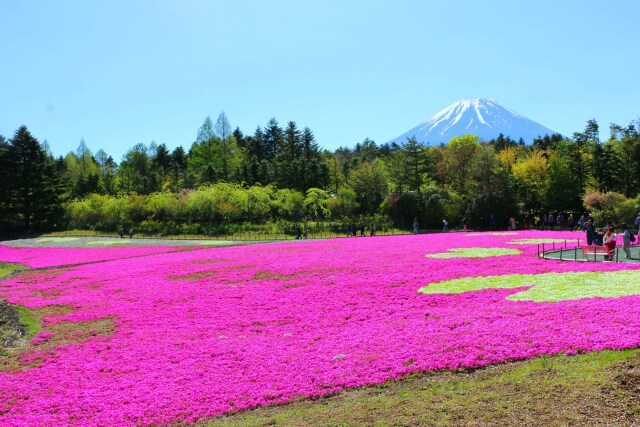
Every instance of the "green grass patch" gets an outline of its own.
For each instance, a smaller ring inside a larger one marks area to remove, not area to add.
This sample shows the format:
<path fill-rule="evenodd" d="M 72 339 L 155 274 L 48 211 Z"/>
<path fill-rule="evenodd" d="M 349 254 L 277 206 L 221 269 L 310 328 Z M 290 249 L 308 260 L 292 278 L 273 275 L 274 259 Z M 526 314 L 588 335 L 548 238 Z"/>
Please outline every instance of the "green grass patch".
<path fill-rule="evenodd" d="M 192 243 L 196 245 L 213 246 L 224 246 L 235 245 L 239 243 L 237 241 L 229 240 L 194 240 Z"/>
<path fill-rule="evenodd" d="M 131 239 L 126 239 L 128 240 L 122 239 L 114 239 L 110 240 L 104 239 L 106 240 L 95 240 L 86 242 L 86 246 L 97 246 L 101 247 L 106 246 L 116 246 L 131 245 L 132 243 Z"/>
<path fill-rule="evenodd" d="M 502 256 L 513 255 L 517 255 L 521 254 L 521 251 L 517 249 L 505 248 L 491 248 L 473 247 L 471 248 L 453 248 L 448 250 L 448 252 L 443 253 L 429 254 L 425 256 L 428 258 L 444 259 L 453 258 L 482 258 Z"/>
<path fill-rule="evenodd" d="M 493 425 L 497 426 L 548 425 L 610 425 L 613 419 L 616 425 L 631 425 L 639 419 L 634 410 L 638 405 L 636 388 L 640 383 L 638 350 L 623 351 L 606 351 L 577 356 L 556 356 L 498 365 L 472 371 L 453 372 L 445 371 L 423 374 L 414 374 L 403 380 L 346 391 L 336 396 L 314 400 L 302 400 L 280 406 L 274 406 L 241 412 L 196 425 L 200 427 L 225 426 L 299 426 L 410 426 Z"/>
<path fill-rule="evenodd" d="M 21 306 L 17 306 L 18 311 L 19 315 L 19 322 L 26 327 L 26 339 L 34 336 L 39 332 L 41 325 L 42 319 L 37 317 L 34 312 L 26 308 Z"/>
<path fill-rule="evenodd" d="M 0 279 L 7 277 L 15 273 L 26 270 L 28 268 L 23 265 L 14 263 L 6 263 L 0 262 Z"/>
<path fill-rule="evenodd" d="M 608 272 L 585 272 L 551 273 L 528 275 L 515 274 L 511 275 L 468 278 L 464 278 L 432 283 L 419 289 L 419 292 L 426 294 L 456 294 L 490 288 L 508 288 L 531 287 L 527 290 L 508 296 L 509 300 L 522 300 L 542 302 L 555 302 L 595 297 L 613 298 L 640 294 L 640 271 L 628 270 Z"/>
<path fill-rule="evenodd" d="M 79 240 L 79 238 L 73 237 L 42 237 L 35 240 L 37 241 L 35 242 L 44 244 L 53 243 L 59 243 L 74 242 Z"/>

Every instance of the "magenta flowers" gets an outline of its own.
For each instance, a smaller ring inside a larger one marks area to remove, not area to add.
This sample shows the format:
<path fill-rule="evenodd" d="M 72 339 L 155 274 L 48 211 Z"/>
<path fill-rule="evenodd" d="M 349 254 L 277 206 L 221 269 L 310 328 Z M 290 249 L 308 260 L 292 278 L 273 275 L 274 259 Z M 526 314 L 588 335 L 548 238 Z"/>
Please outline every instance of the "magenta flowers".
<path fill-rule="evenodd" d="M 640 269 L 630 264 L 558 262 L 536 258 L 536 244 L 516 243 L 516 239 L 576 239 L 577 233 L 522 232 L 500 235 L 459 233 L 308 241 L 167 253 L 147 248 L 118 248 L 97 250 L 98 257 L 89 249 L 65 249 L 65 261 L 55 264 L 48 250 L 33 249 L 21 258 L 33 266 L 86 264 L 44 271 L 41 281 L 31 273 L 0 282 L 0 298 L 29 307 L 66 306 L 68 313 L 44 319 L 47 324 L 111 319 L 115 326 L 112 334 L 90 336 L 42 354 L 37 348 L 54 338 L 45 332 L 32 340 L 32 349 L 25 356 L 25 369 L 0 374 L 0 425 L 147 425 L 192 422 L 259 405 L 285 402 L 304 396 L 321 396 L 355 386 L 378 383 L 417 371 L 478 366 L 548 354 L 627 348 L 640 345 L 640 295 L 613 298 L 596 297 L 550 303 L 506 299 L 524 288 L 486 288 L 453 294 L 424 294 L 417 291 L 431 283 L 464 278 L 561 272 L 601 271 L 605 286 L 607 271 Z M 497 251 L 501 256 L 433 258 L 426 254 L 477 253 L 473 248 L 516 249 L 520 251 Z M 13 249 L 0 247 L 0 261 L 20 260 Z M 120 259 L 108 261 L 110 252 Z M 452 253 L 452 248 L 468 248 Z"/>

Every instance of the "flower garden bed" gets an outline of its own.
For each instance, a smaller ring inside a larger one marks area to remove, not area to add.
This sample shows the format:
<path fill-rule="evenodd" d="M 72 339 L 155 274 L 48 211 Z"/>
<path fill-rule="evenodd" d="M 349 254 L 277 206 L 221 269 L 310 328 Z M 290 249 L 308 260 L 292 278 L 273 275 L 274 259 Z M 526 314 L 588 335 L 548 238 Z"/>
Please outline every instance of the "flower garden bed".
<path fill-rule="evenodd" d="M 21 356 L 25 367 L 0 373 L 0 412 L 9 425 L 166 425 L 193 422 L 252 407 L 332 394 L 348 388 L 384 382 L 418 371 L 476 367 L 551 354 L 630 348 L 640 346 L 640 284 L 640 264 L 570 263 L 538 259 L 536 243 L 539 239 L 576 239 L 576 232 L 530 232 L 512 233 L 458 233 L 341 239 L 170 252 L 141 248 L 67 249 L 63 251 L 65 261 L 56 263 L 51 249 L 24 250 L 20 257 L 13 249 L 0 246 L 0 261 L 25 262 L 31 266 L 82 265 L 19 275 L 0 282 L 0 299 L 31 308 L 54 306 L 67 307 L 64 313 L 45 318 L 41 334 Z M 109 333 L 86 334 L 53 347 L 57 325 L 103 321 L 109 321 Z"/>

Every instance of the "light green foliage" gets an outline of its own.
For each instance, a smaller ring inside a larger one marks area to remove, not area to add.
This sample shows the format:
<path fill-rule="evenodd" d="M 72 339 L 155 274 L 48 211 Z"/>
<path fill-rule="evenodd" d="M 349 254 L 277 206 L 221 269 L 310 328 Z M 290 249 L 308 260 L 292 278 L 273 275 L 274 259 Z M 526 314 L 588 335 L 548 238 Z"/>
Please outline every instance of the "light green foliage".
<path fill-rule="evenodd" d="M 278 189 L 273 196 L 272 208 L 276 216 L 283 218 L 298 220 L 303 217 L 305 209 L 305 198 L 300 192 L 290 189 Z"/>
<path fill-rule="evenodd" d="M 419 292 L 427 294 L 438 294 L 447 293 L 454 294 L 492 288 L 508 288 L 530 287 L 526 290 L 507 297 L 511 300 L 522 300 L 542 302 L 554 302 L 594 297 L 615 298 L 624 296 L 640 294 L 640 271 L 595 272 L 548 273 L 535 275 L 523 275 L 519 274 L 511 275 L 465 278 L 432 283 L 419 289 Z"/>
<path fill-rule="evenodd" d="M 331 197 L 327 202 L 327 207 L 335 218 L 348 218 L 355 214 L 356 209 L 358 209 L 359 205 L 356 192 L 347 187 L 339 187 L 336 197 Z"/>
<path fill-rule="evenodd" d="M 329 193 L 319 188 L 311 188 L 306 191 L 306 196 L 304 200 L 304 206 L 306 211 L 312 218 L 316 219 L 329 218 L 331 214 L 330 210 L 327 207 L 327 202 L 329 198 Z"/>
<path fill-rule="evenodd" d="M 517 249 L 501 248 L 487 248 L 478 247 L 474 248 L 455 248 L 449 249 L 449 252 L 443 253 L 429 254 L 425 256 L 428 258 L 444 259 L 451 258 L 482 258 L 511 255 L 517 255 L 521 254 L 521 251 Z"/>
<path fill-rule="evenodd" d="M 358 201 L 363 211 L 367 213 L 375 213 L 387 195 L 389 186 L 389 175 L 387 165 L 380 159 L 376 159 L 371 162 L 363 162 L 354 167 L 351 171 L 349 182 L 350 186 L 358 195 Z"/>
<path fill-rule="evenodd" d="M 271 210 L 270 203 L 274 190 L 272 186 L 263 187 L 263 186 L 256 185 L 248 188 L 247 191 L 247 211 L 249 219 L 258 218 L 267 218 Z"/>
<path fill-rule="evenodd" d="M 547 158 L 544 151 L 535 149 L 524 159 L 519 160 L 512 168 L 512 172 L 515 180 L 526 194 L 525 199 L 527 199 L 528 203 L 541 202 L 544 198 L 547 192 L 549 185 L 548 171 L 549 167 Z"/>
<path fill-rule="evenodd" d="M 154 219 L 159 220 L 165 220 L 173 218 L 179 215 L 180 209 L 180 202 L 177 194 L 168 192 L 152 193 L 146 199 L 146 207 L 149 211 L 154 213 Z"/>
<path fill-rule="evenodd" d="M 79 229 L 97 229 L 114 233 L 122 224 L 127 230 L 130 225 L 138 232 L 200 233 L 209 227 L 218 227 L 222 224 L 240 223 L 244 221 L 266 222 L 272 219 L 279 219 L 299 221 L 306 213 L 324 218 L 330 213 L 325 205 L 329 194 L 320 189 L 309 189 L 307 200 L 301 192 L 291 189 L 276 189 L 272 186 L 255 185 L 247 188 L 244 184 L 219 182 L 215 184 L 204 185 L 195 190 L 186 190 L 177 194 L 166 192 L 153 193 L 147 196 L 134 194 L 118 196 L 92 194 L 81 200 L 75 200 L 67 203 L 67 211 L 71 221 L 71 227 Z M 163 224 L 167 225 L 166 229 L 161 228 Z"/>
<path fill-rule="evenodd" d="M 125 218 L 125 213 L 126 207 L 130 202 L 130 196 L 111 196 L 95 194 L 91 194 L 82 200 L 76 200 L 72 201 L 67 204 L 67 211 L 71 220 L 71 228 L 86 229 L 91 229 L 116 230 Z"/>
<path fill-rule="evenodd" d="M 463 195 L 467 194 L 475 165 L 473 165 L 480 147 L 478 144 L 479 137 L 468 134 L 467 135 L 459 136 L 452 138 L 446 149 L 445 162 L 446 160 L 446 170 L 449 177 L 449 181 L 456 191 Z"/>

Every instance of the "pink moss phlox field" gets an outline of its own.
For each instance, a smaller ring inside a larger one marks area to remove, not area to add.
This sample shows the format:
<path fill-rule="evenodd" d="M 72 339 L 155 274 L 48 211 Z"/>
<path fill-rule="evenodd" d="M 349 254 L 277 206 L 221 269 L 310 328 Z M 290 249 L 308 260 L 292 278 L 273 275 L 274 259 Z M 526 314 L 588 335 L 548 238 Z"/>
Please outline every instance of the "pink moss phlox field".
<path fill-rule="evenodd" d="M 14 247 L 6 246 L 0 244 L 0 262 L 7 262 L 23 264 L 32 268 L 41 268 L 88 263 L 93 262 L 125 258 L 168 252 L 188 250 L 193 249 L 188 247 L 151 247 L 119 247 L 97 248 L 48 248 Z"/>
<path fill-rule="evenodd" d="M 56 347 L 54 352 L 39 354 L 35 345 L 32 357 L 44 358 L 41 364 L 13 373 L 0 373 L 0 425 L 21 426 L 167 425 L 192 422 L 254 406 L 282 403 L 304 396 L 322 396 L 352 387 L 383 382 L 418 371 L 477 366 L 550 354 L 629 348 L 640 345 L 640 296 L 586 299 L 553 303 L 506 300 L 523 289 L 488 289 L 452 295 L 425 295 L 417 292 L 420 287 L 447 279 L 513 274 L 640 269 L 640 265 L 566 262 L 537 259 L 536 245 L 508 244 L 515 238 L 583 238 L 583 233 L 531 232 L 506 235 L 450 233 L 391 237 L 364 237 L 210 249 L 122 259 L 68 268 L 37 284 L 17 276 L 0 282 L 0 298 L 29 307 L 64 305 L 75 310 L 47 322 L 113 319 L 116 328 L 112 335 L 93 336 L 81 342 Z M 519 248 L 523 254 L 486 258 L 430 259 L 424 255 L 462 247 Z M 79 260 L 88 249 L 75 249 Z"/>

